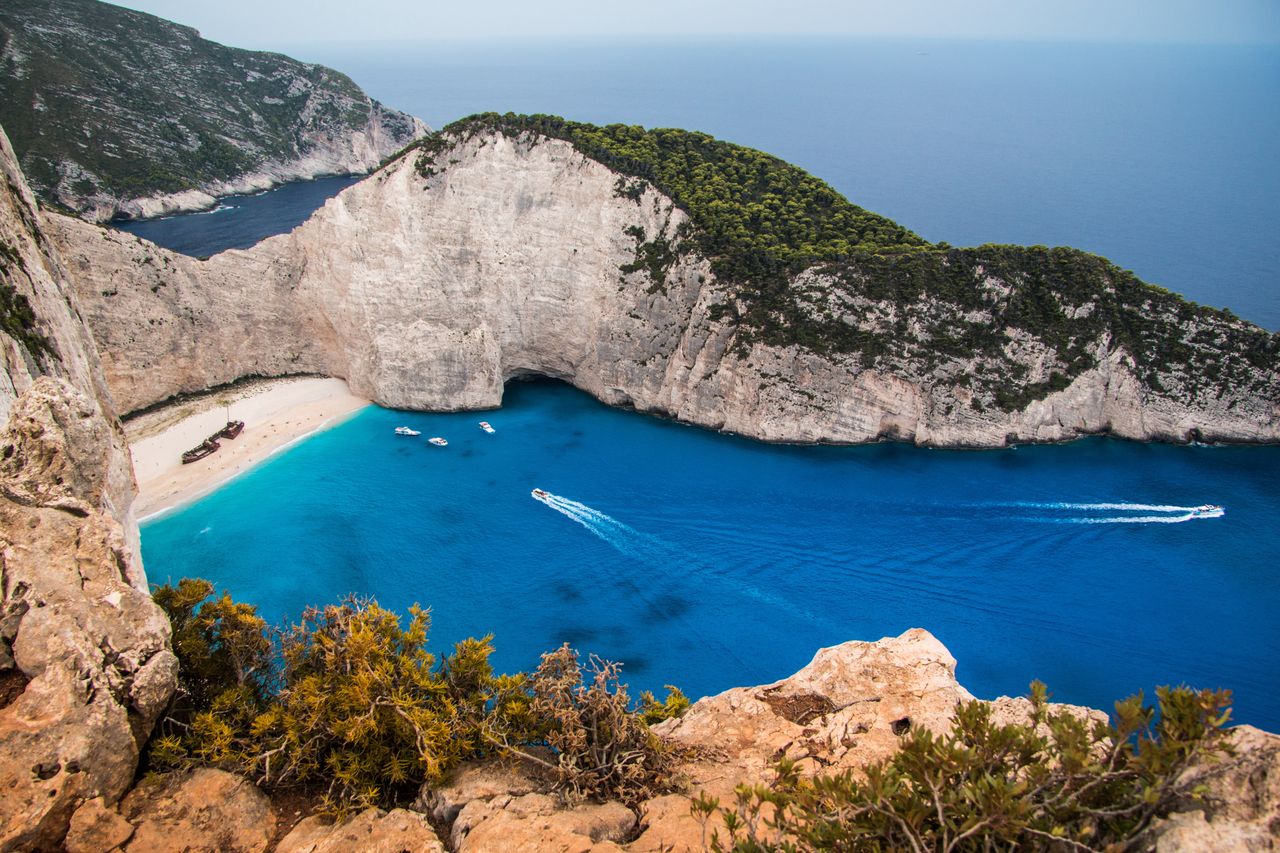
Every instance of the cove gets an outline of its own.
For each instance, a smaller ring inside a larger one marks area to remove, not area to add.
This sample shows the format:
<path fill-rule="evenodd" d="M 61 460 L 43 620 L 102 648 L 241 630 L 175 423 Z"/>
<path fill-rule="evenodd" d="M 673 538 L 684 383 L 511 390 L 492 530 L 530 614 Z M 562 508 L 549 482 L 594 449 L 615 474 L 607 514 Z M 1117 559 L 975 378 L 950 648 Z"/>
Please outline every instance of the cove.
<path fill-rule="evenodd" d="M 928 628 L 957 656 L 959 681 L 981 698 L 1024 693 L 1033 677 L 1045 681 L 1056 699 L 1110 709 L 1112 701 L 1162 683 L 1234 689 L 1236 720 L 1274 729 L 1280 724 L 1280 591 L 1273 579 L 1280 556 L 1280 448 L 1146 445 L 1099 438 L 1063 445 L 992 451 L 935 451 L 897 444 L 851 447 L 773 446 L 609 408 L 569 386 L 539 381 L 508 384 L 502 409 L 491 413 L 409 414 L 375 407 L 265 463 L 192 505 L 142 526 L 143 556 L 153 584 L 193 575 L 207 578 L 275 623 L 296 619 L 304 607 L 360 593 L 402 613 L 415 601 L 433 609 L 432 649 L 443 652 L 462 637 L 495 634 L 495 667 L 506 671 L 536 667 L 539 654 L 563 643 L 622 662 L 633 692 L 675 683 L 694 697 L 782 678 L 806 663 L 820 646 Z M 1194 518 L 1191 507 L 1222 504 L 1221 517 Z M 402 423 L 423 433 L 410 439 L 392 433 Z M 425 442 L 437 434 L 450 440 L 443 449 Z M 529 492 L 537 486 L 552 496 L 539 502 Z M 481 418 L 494 424 L 493 436 L 477 428 Z"/>

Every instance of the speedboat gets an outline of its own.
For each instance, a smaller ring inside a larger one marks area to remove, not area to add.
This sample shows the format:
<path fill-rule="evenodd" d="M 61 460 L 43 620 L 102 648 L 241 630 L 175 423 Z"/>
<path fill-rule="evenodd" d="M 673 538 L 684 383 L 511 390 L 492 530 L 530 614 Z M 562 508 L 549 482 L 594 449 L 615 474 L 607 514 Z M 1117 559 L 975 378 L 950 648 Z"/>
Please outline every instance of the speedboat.
<path fill-rule="evenodd" d="M 531 493 L 534 498 L 540 500 L 549 497 L 549 493 L 543 490 L 538 488 L 534 488 Z"/>
<path fill-rule="evenodd" d="M 482 421 L 478 423 L 480 428 L 487 433 L 492 434 L 496 432 L 494 428 L 486 421 Z"/>
<path fill-rule="evenodd" d="M 395 434 L 403 436 L 417 436 L 421 434 L 421 431 L 414 430 L 407 426 L 399 426 L 394 429 Z"/>
<path fill-rule="evenodd" d="M 1214 517 L 1222 515 L 1224 511 L 1222 507 L 1218 505 L 1207 505 L 1196 506 L 1192 511 L 1193 517 Z"/>
<path fill-rule="evenodd" d="M 432 437 L 427 440 L 433 445 L 442 447 L 447 445 L 448 443 L 446 439 L 442 437 Z"/>

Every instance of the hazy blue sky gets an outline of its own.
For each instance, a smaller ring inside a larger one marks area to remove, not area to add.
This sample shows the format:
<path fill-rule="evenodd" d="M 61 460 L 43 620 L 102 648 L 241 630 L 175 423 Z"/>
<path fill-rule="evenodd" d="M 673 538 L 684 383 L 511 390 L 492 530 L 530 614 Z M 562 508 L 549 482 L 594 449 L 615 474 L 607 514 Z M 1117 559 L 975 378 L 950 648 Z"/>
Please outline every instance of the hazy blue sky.
<path fill-rule="evenodd" d="M 597 35 L 690 35 L 799 34 L 1037 39 L 1280 43 L 1280 0 L 788 0 L 642 0 L 636 3 L 605 0 L 485 0 L 470 2 L 428 0 L 239 0 L 125 0 L 119 4 L 199 28 L 204 37 L 242 47 L 269 48 L 301 43 L 397 41 L 449 38 L 590 36 Z"/>

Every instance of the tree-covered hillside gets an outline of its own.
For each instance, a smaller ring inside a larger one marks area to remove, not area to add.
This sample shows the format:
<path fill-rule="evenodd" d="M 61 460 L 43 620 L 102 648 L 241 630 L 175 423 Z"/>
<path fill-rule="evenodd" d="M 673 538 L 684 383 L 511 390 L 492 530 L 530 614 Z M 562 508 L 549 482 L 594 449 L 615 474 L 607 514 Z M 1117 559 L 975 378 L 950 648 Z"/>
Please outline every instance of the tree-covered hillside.
<path fill-rule="evenodd" d="M 687 213 L 694 227 L 672 246 L 636 233 L 637 257 L 622 272 L 647 272 L 657 290 L 676 256 L 692 249 L 706 257 L 730 297 L 717 307 L 718 316 L 735 319 L 742 351 L 755 342 L 856 357 L 861 364 L 907 377 L 954 384 L 971 406 L 1014 410 L 1065 386 L 1097 363 L 1098 353 L 1123 347 L 1136 373 L 1153 391 L 1186 400 L 1213 394 L 1227 385 L 1270 399 L 1280 399 L 1280 337 L 1219 310 L 1196 305 L 1092 254 L 1077 249 L 991 245 L 962 249 L 929 243 L 893 221 L 852 204 L 823 181 L 775 157 L 694 132 L 623 125 L 596 126 L 552 116 L 485 113 L 463 119 L 422 141 L 416 168 L 427 177 L 446 167 L 438 155 L 464 140 L 489 131 L 526 139 L 537 135 L 568 141 L 580 152 L 619 173 L 615 194 L 638 201 L 650 184 Z"/>
<path fill-rule="evenodd" d="M 348 77 L 325 67 L 303 63 L 278 54 L 239 50 L 202 39 L 195 30 L 148 15 L 93 0 L 6 0 L 0 7 L 0 122 L 8 134 L 30 183 L 42 197 L 81 210 L 95 194 L 127 198 L 184 190 L 251 172 L 270 162 L 297 160 L 330 143 L 350 147 L 350 134 L 373 123 L 389 140 L 383 155 L 413 139 L 417 129 L 412 117 L 382 107 L 363 93 Z"/>

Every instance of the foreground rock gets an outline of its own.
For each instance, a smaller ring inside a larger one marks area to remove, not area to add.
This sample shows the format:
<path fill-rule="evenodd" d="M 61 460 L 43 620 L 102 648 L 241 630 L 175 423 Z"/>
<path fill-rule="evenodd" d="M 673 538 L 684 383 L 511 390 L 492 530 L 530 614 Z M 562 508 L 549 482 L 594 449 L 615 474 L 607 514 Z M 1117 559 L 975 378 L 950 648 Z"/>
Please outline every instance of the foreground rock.
<path fill-rule="evenodd" d="M 140 749 L 175 688 L 177 662 L 168 648 L 170 625 L 149 597 L 136 548 L 137 530 L 130 517 L 133 483 L 123 434 L 111 408 L 94 349 L 57 253 L 39 227 L 34 202 L 0 133 L 0 250 L 0 282 L 6 307 L 15 309 L 0 329 L 0 599 L 0 831 L 0 850 L 58 849 L 75 811 L 86 801 L 97 802 L 101 812 L 117 801 L 132 782 Z M 120 827 L 86 812 L 81 828 L 86 837 L 116 839 Z"/>
<path fill-rule="evenodd" d="M 929 262 L 963 265 L 976 311 L 930 299 L 896 299 L 859 292 L 857 284 L 877 271 L 807 269 L 788 284 L 796 312 L 786 323 L 863 328 L 881 337 L 875 353 L 771 344 L 728 315 L 740 296 L 685 239 L 690 219 L 671 199 L 646 184 L 632 196 L 617 190 L 625 178 L 563 140 L 493 130 L 448 137 L 428 168 L 412 153 L 337 196 L 296 231 L 201 262 L 55 214 L 46 219 L 69 263 L 106 361 L 105 373 L 123 412 L 248 376 L 307 372 L 346 378 L 354 392 L 387 406 L 434 411 L 498 407 L 506 380 L 531 373 L 563 379 L 608 403 L 770 441 L 858 443 L 889 438 L 936 446 L 999 446 L 1104 433 L 1142 440 L 1273 441 L 1280 439 L 1280 383 L 1274 338 L 1248 323 L 1160 295 L 1121 310 L 1124 322 L 1081 329 L 1097 306 L 1052 291 L 1027 297 L 1053 301 L 1042 328 L 1005 310 L 1026 284 L 1016 271 L 1001 279 L 985 268 L 980 249 Z M 1118 341 L 1128 325 L 1155 331 L 1189 359 L 1149 369 Z M 933 336 L 955 327 L 982 328 L 1001 344 L 988 352 L 950 352 L 935 345 Z M 1063 261 L 1090 294 L 1117 293 L 1106 264 L 1081 258 Z M 658 272 L 638 268 L 640 234 L 680 248 Z M 1068 368 L 1050 340 L 1065 328 L 1082 352 Z M 1027 263 L 1058 264 L 1029 250 Z"/>

